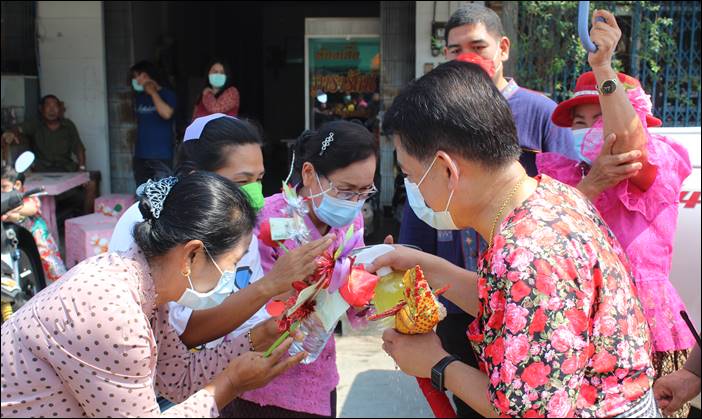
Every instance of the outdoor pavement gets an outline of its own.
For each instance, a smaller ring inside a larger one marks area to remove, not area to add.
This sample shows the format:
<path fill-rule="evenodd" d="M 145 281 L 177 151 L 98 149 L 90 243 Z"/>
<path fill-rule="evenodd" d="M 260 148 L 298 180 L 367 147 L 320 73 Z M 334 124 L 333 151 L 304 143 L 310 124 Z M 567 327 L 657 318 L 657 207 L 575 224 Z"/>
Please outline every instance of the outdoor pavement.
<path fill-rule="evenodd" d="M 409 377 L 397 369 L 394 362 L 382 349 L 381 328 L 371 323 L 370 327 L 357 331 L 352 331 L 347 322 L 343 324 L 344 333 L 342 337 L 336 336 L 337 363 L 340 375 L 340 382 L 337 388 L 337 416 L 343 418 L 355 417 L 364 418 L 429 418 L 433 416 L 427 403 L 417 385 L 414 377 Z"/>

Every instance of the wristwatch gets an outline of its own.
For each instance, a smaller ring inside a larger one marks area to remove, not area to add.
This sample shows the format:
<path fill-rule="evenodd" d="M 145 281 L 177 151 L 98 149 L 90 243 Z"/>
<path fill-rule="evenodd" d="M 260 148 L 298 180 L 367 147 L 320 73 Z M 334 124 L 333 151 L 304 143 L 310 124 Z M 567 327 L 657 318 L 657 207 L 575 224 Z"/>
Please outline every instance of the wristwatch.
<path fill-rule="evenodd" d="M 600 95 L 609 95 L 615 92 L 617 88 L 618 83 L 617 79 L 611 79 L 601 82 L 603 83 L 599 86 L 595 86 L 597 90 Z"/>
<path fill-rule="evenodd" d="M 431 380 L 432 386 L 438 390 L 443 392 L 446 390 L 444 384 L 444 372 L 448 365 L 458 360 L 455 356 L 449 355 L 445 357 L 434 366 L 431 371 Z"/>

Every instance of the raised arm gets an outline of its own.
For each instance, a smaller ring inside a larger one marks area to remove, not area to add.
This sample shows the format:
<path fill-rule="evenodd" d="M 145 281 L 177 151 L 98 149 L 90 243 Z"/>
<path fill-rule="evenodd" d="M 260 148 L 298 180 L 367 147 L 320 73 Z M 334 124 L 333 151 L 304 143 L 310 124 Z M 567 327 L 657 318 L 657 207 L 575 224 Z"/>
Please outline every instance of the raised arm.
<path fill-rule="evenodd" d="M 169 104 L 161 95 L 155 83 L 150 81 L 144 85 L 145 92 L 151 96 L 153 102 L 157 112 L 161 118 L 165 120 L 169 120 L 172 118 L 174 111 L 174 107 Z"/>
<path fill-rule="evenodd" d="M 593 15 L 593 26 L 591 30 L 591 38 L 598 47 L 597 52 L 588 54 L 588 60 L 593 70 L 598 86 L 602 86 L 606 80 L 616 80 L 617 88 L 610 94 L 600 93 L 599 98 L 604 126 L 604 135 L 615 134 L 617 139 L 610 150 L 603 150 L 603 153 L 612 154 L 625 153 L 634 150 L 638 150 L 642 153 L 639 160 L 643 166 L 641 170 L 631 178 L 632 183 L 642 190 L 647 190 L 655 180 L 657 168 L 648 162 L 646 150 L 647 136 L 641 121 L 627 95 L 625 88 L 618 79 L 617 73 L 612 69 L 612 57 L 621 36 L 621 31 L 613 14 L 603 10 L 597 10 Z M 598 17 L 605 18 L 604 22 L 594 21 Z"/>

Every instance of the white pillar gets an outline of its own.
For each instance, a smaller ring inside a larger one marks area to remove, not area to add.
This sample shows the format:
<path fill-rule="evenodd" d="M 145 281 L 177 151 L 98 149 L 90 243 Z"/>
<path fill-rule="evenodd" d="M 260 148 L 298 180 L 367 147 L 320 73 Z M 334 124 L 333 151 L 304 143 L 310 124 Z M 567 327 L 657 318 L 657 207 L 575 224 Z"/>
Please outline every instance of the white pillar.
<path fill-rule="evenodd" d="M 110 193 L 110 170 L 107 107 L 105 55 L 102 2 L 98 1 L 37 1 L 38 59 L 41 95 L 54 94 L 66 104 L 66 117 L 74 122 L 85 146 L 88 170 L 100 170 L 102 174 L 101 193 Z"/>

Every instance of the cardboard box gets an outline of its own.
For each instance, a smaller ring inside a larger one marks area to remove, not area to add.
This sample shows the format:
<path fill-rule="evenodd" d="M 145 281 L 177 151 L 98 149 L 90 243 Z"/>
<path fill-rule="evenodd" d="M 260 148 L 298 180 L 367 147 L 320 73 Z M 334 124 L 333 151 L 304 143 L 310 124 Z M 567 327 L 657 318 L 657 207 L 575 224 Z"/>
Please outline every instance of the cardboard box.
<path fill-rule="evenodd" d="M 66 254 L 65 260 L 67 268 L 69 269 L 84 260 L 95 255 L 107 252 L 111 236 L 119 218 L 100 214 L 90 214 L 66 220 L 65 225 L 65 232 Z"/>

